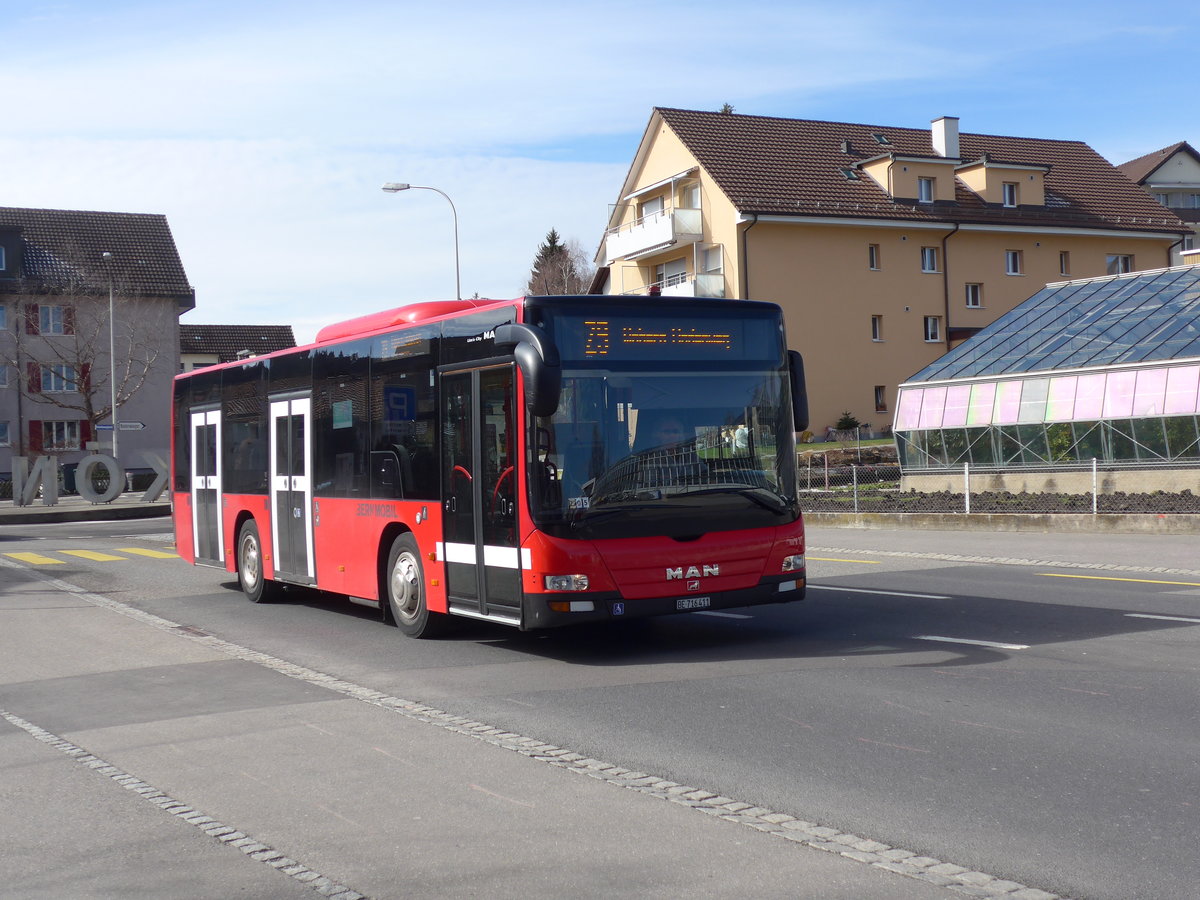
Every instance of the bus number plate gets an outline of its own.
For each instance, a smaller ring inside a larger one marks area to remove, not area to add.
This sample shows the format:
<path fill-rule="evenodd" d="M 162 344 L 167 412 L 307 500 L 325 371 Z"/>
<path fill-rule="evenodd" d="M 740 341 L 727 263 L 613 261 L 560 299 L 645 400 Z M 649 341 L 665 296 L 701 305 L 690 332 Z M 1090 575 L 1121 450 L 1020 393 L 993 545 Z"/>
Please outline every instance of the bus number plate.
<path fill-rule="evenodd" d="M 701 597 L 694 597 L 680 598 L 676 600 L 676 610 L 680 611 L 710 608 L 711 604 L 711 598 L 706 596 Z"/>

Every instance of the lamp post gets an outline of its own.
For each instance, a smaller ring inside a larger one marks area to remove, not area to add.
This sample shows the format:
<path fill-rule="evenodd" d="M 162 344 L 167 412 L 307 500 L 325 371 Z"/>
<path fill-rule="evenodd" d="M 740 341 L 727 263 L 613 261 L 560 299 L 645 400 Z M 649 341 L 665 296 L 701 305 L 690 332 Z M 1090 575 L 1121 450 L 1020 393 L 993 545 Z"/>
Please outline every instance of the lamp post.
<path fill-rule="evenodd" d="M 114 460 L 118 460 L 118 435 L 119 431 L 117 399 L 115 342 L 114 291 L 112 268 L 113 257 L 111 252 L 103 251 L 102 256 L 106 263 L 108 279 L 110 324 L 110 377 L 112 434 L 113 456 Z"/>
<path fill-rule="evenodd" d="M 454 231 L 455 268 L 456 282 L 456 299 L 461 299 L 461 285 L 459 255 L 458 223 L 456 209 L 451 199 L 446 193 L 435 187 L 414 185 L 406 183 L 386 183 L 382 185 L 383 192 L 396 193 L 412 189 L 429 190 L 436 192 L 445 198 L 449 204 L 452 212 Z"/>

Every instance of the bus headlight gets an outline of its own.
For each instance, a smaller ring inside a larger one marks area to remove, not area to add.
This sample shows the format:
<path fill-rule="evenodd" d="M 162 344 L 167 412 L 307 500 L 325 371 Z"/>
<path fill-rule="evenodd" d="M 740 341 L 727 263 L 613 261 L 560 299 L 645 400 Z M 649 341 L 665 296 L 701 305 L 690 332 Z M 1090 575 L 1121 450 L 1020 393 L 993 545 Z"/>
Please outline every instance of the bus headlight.
<path fill-rule="evenodd" d="M 588 576 L 579 574 L 573 575 L 546 575 L 544 579 L 545 589 L 549 591 L 587 591 L 589 587 L 589 581 Z"/>
<path fill-rule="evenodd" d="M 791 555 L 784 557 L 782 562 L 781 571 L 785 573 L 803 571 L 805 568 L 805 557 L 802 553 L 797 555 Z"/>

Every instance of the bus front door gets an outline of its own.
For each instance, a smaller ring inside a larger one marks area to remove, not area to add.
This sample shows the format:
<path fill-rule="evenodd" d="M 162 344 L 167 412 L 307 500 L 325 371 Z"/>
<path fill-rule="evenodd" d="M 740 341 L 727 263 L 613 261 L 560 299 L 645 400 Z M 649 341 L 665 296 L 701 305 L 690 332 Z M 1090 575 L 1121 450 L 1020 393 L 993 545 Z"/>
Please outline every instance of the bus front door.
<path fill-rule="evenodd" d="M 288 582 L 314 583 L 312 503 L 311 397 L 272 400 L 270 405 L 271 425 L 271 522 L 273 557 L 276 576 Z"/>
<path fill-rule="evenodd" d="M 190 414 L 191 451 L 191 493 L 194 557 L 197 562 L 220 563 L 224 560 L 221 526 L 222 497 L 220 444 L 221 414 L 219 409 L 197 412 Z"/>
<path fill-rule="evenodd" d="M 520 580 L 521 569 L 517 515 L 518 482 L 514 396 L 514 371 L 511 364 L 442 374 L 441 387 L 443 423 L 442 446 L 444 540 L 443 551 L 451 610 L 457 614 L 521 624 Z"/>

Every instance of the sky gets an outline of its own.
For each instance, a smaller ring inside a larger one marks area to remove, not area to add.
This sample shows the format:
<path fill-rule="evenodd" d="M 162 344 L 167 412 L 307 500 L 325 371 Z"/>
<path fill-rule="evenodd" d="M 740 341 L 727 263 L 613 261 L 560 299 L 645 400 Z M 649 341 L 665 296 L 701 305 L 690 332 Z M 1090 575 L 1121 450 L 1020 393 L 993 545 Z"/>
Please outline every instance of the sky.
<path fill-rule="evenodd" d="M 384 181 L 433 186 L 450 196 L 457 214 L 463 296 L 505 298 L 521 295 L 538 246 L 551 228 L 593 251 L 597 246 L 654 106 L 717 110 L 730 103 L 738 113 L 922 128 L 941 115 L 959 116 L 961 131 L 1084 141 L 1116 164 L 1183 140 L 1200 145 L 1193 51 L 1200 43 L 1200 9 L 1192 5 L 1157 6 L 1155 16 L 1138 22 L 1128 2 L 787 2 L 783 0 L 622 0 L 563 2 L 224 0 L 0 0 L 0 83 L 8 88 L 0 140 L 0 205 L 165 214 L 197 297 L 183 322 L 204 324 L 292 324 L 301 343 L 326 324 L 413 302 L 455 296 L 454 233 L 450 203 L 433 191 L 381 192 Z"/>

